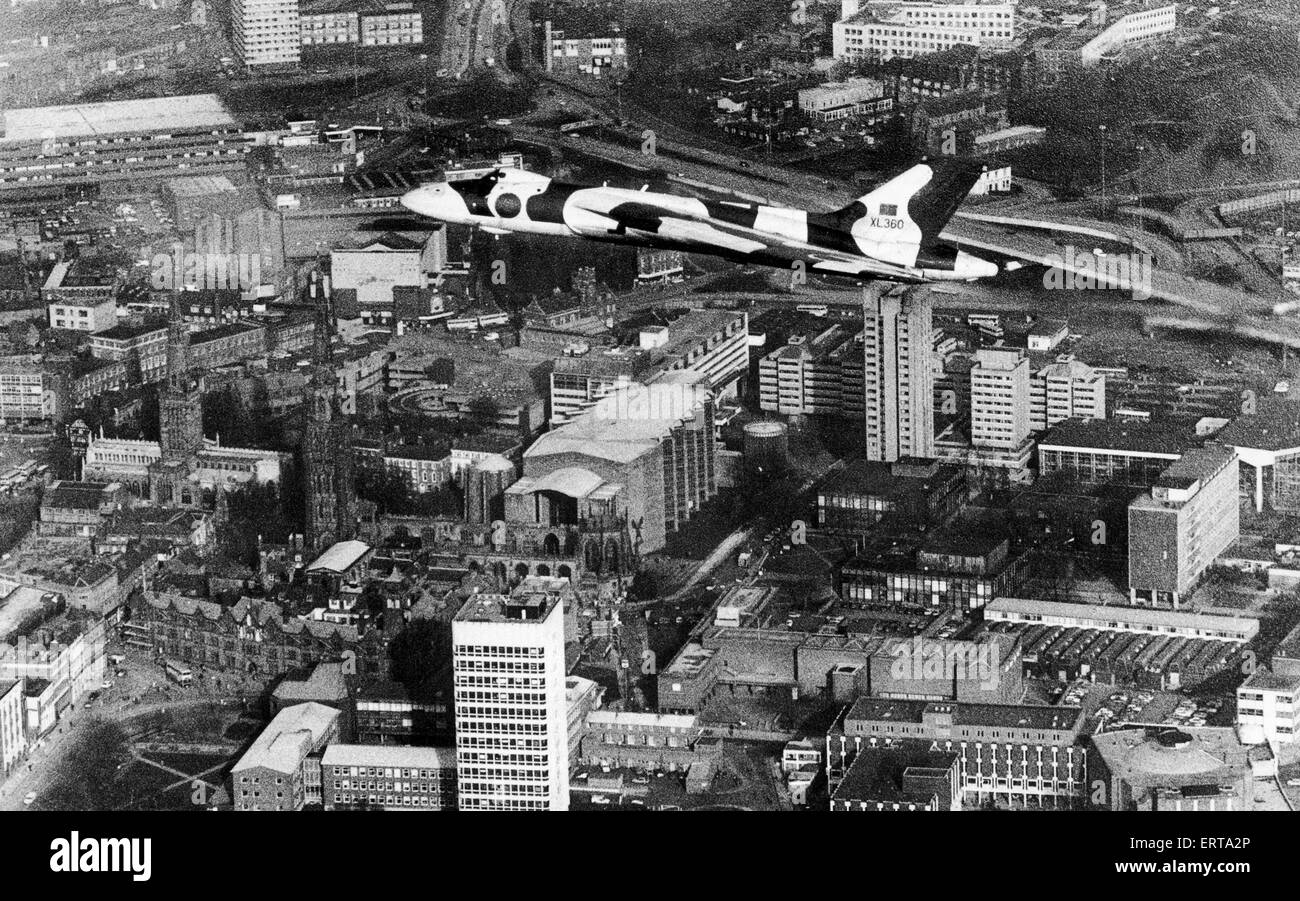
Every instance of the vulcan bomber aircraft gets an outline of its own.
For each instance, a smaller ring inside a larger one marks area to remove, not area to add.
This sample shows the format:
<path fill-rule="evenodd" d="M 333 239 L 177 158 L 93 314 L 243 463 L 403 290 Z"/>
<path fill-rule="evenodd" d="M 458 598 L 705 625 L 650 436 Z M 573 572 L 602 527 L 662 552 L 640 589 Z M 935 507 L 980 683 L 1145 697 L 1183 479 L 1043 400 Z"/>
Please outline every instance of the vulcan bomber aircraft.
<path fill-rule="evenodd" d="M 627 188 L 567 183 L 525 170 L 500 168 L 472 178 L 426 184 L 403 195 L 402 204 L 417 214 L 448 223 L 478 227 L 491 234 L 534 234 L 570 237 L 714 255 L 740 262 L 823 274 L 910 283 L 971 280 L 996 275 L 1000 267 L 939 239 L 939 234 L 980 176 L 981 165 L 967 160 L 946 159 L 938 163 L 920 162 L 839 210 L 818 212 L 728 200 L 714 200 Z"/>

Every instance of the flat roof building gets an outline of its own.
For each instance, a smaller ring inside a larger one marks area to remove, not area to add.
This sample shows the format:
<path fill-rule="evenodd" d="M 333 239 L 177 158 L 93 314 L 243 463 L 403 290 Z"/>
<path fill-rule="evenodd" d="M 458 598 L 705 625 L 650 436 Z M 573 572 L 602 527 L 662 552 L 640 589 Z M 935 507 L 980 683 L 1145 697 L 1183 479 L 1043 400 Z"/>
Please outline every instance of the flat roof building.
<path fill-rule="evenodd" d="M 1266 504 L 1276 512 L 1290 514 L 1300 513 L 1300 402 L 1279 398 L 1260 398 L 1254 413 L 1241 415 L 1215 435 L 1216 442 L 1235 448 L 1241 463 L 1243 490 L 1251 491 L 1256 511 L 1261 512 Z"/>
<path fill-rule="evenodd" d="M 300 62 L 302 41 L 299 0 L 232 0 L 230 10 L 232 41 L 236 55 L 242 64 L 250 69 L 270 66 L 277 67 L 294 67 Z"/>
<path fill-rule="evenodd" d="M 1116 605 L 1096 605 L 1010 597 L 999 597 L 985 604 L 983 614 L 986 621 L 1019 623 L 1122 632 L 1153 633 L 1186 638 L 1216 639 L 1244 643 L 1250 641 L 1259 631 L 1260 621 L 1252 617 L 1234 617 Z"/>
<path fill-rule="evenodd" d="M 61 189 L 111 181 L 148 181 L 175 174 L 193 175 L 242 168 L 249 146 L 240 126 L 214 93 L 183 96 L 73 104 L 5 111 L 0 139 L 0 192 L 39 189 Z"/>
<path fill-rule="evenodd" d="M 934 749 L 929 742 L 904 741 L 864 749 L 855 757 L 834 788 L 830 803 L 831 811 L 887 812 L 892 811 L 955 811 L 961 809 L 964 794 L 960 776 L 960 756 L 957 752 Z"/>
<path fill-rule="evenodd" d="M 456 809 L 456 756 L 453 748 L 392 745 L 331 744 L 320 759 L 324 810 L 429 810 Z"/>
<path fill-rule="evenodd" d="M 976 351 L 974 364 L 970 371 L 971 387 L 971 441 L 974 446 L 1013 450 L 1021 447 L 1028 438 L 1030 430 L 1030 378 L 1029 361 L 1019 349 L 982 348 Z"/>
<path fill-rule="evenodd" d="M 1106 379 L 1103 373 L 1070 357 L 1065 357 L 1044 366 L 1032 373 L 1030 381 L 1030 427 L 1032 431 L 1041 432 L 1067 419 L 1106 419 Z M 1030 333 L 1031 346 L 1035 336 Z"/>
<path fill-rule="evenodd" d="M 1213 444 L 1189 452 L 1166 470 L 1147 492 L 1130 503 L 1128 516 L 1129 588 L 1132 603 L 1176 608 L 1183 604 L 1205 571 L 1239 536 L 1239 473 L 1235 449 Z"/>
<path fill-rule="evenodd" d="M 839 775 L 862 750 L 890 741 L 928 741 L 937 750 L 961 754 L 960 771 L 963 790 L 981 802 L 990 799 L 1027 806 L 1072 804 L 1083 795 L 1086 788 L 1086 750 L 1079 744 L 1086 720 L 1084 709 L 1078 707 L 907 700 L 862 697 L 849 707 L 826 738 L 827 767 L 832 779 Z"/>
<path fill-rule="evenodd" d="M 933 338 L 932 304 L 928 289 L 887 287 L 874 283 L 865 289 L 863 334 L 866 440 L 866 459 L 891 462 L 902 457 L 934 457 Z"/>
<path fill-rule="evenodd" d="M 976 0 L 972 2 L 918 2 L 906 0 L 842 0 L 840 20 L 832 25 L 834 58 L 855 61 L 882 62 L 897 57 L 910 58 L 943 51 L 961 45 L 1010 47 L 1015 37 L 1015 3 L 998 0 Z"/>
<path fill-rule="evenodd" d="M 569 747 L 563 600 L 559 593 L 540 592 L 517 595 L 477 594 L 468 600 L 452 621 L 453 660 L 458 808 L 462 810 L 567 810 L 569 797 Z"/>
<path fill-rule="evenodd" d="M 1153 485 L 1170 465 L 1199 443 L 1193 423 L 1178 419 L 1168 419 L 1157 422 L 1126 422 L 1115 420 L 1071 418 L 1063 421 L 1050 428 L 1038 441 L 1039 475 L 1066 472 L 1085 484 L 1110 484 L 1146 487 Z"/>

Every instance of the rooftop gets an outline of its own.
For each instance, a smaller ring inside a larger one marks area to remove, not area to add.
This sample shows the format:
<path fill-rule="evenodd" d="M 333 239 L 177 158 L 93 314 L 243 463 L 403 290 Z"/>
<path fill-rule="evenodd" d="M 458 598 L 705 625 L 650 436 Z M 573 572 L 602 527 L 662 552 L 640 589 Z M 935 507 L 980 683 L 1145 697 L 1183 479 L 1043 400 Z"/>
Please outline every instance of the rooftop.
<path fill-rule="evenodd" d="M 395 232 L 387 232 L 377 237 L 369 236 L 362 236 L 350 242 L 349 246 L 337 248 L 332 253 L 344 253 L 355 252 L 378 253 L 398 251 L 420 251 L 423 246 L 422 242 L 406 235 Z"/>
<path fill-rule="evenodd" d="M 1089 448 L 1163 456 L 1173 459 L 1180 456 L 1196 443 L 1193 423 L 1173 418 L 1144 423 L 1124 422 L 1112 420 L 1084 419 L 1067 419 L 1050 428 L 1039 441 L 1039 449 L 1047 447 Z"/>
<path fill-rule="evenodd" d="M 42 506 L 48 508 L 66 509 L 97 510 L 107 500 L 111 500 L 112 492 L 121 486 L 114 483 L 86 482 L 75 482 L 60 480 L 51 484 L 42 497 Z"/>
<path fill-rule="evenodd" d="M 1190 628 L 1206 633 L 1244 634 L 1249 637 L 1258 633 L 1259 620 L 1252 617 L 1235 617 L 1119 605 L 1098 605 L 1023 598 L 998 597 L 988 602 L 984 609 L 986 614 L 997 612 L 1006 612 L 1068 618 L 1080 625 L 1087 622 L 1124 624 L 1130 626 L 1149 626 L 1155 631 L 1161 627 Z"/>
<path fill-rule="evenodd" d="M 307 679 L 297 680 L 284 679 L 273 692 L 274 697 L 280 700 L 307 701 L 341 700 L 347 697 L 347 690 L 342 663 L 334 662 L 317 663 Z"/>
<path fill-rule="evenodd" d="M 592 725 L 619 728 L 668 728 L 685 730 L 698 728 L 698 718 L 693 715 L 666 714 L 647 712 L 639 712 L 604 710 L 594 710 L 587 714 L 587 724 Z"/>
<path fill-rule="evenodd" d="M 288 707 L 278 713 L 252 744 L 234 767 L 232 772 L 256 768 L 265 768 L 279 773 L 293 774 L 306 756 L 319 744 L 334 726 L 340 715 L 339 710 L 314 702 L 309 702 Z"/>
<path fill-rule="evenodd" d="M 1184 487 L 1195 481 L 1209 479 L 1234 460 L 1236 456 L 1235 449 L 1218 444 L 1208 444 L 1201 448 L 1195 448 L 1187 452 L 1181 459 L 1169 466 L 1157 481 L 1156 485 L 1176 487 Z"/>
<path fill-rule="evenodd" d="M 1300 625 L 1297 625 L 1279 642 L 1274 651 L 1275 657 L 1280 657 L 1288 659 L 1300 660 Z"/>
<path fill-rule="evenodd" d="M 1079 729 L 1083 708 L 1033 705 L 934 702 L 863 697 L 858 699 L 845 717 L 845 723 L 855 720 L 866 721 L 887 721 L 920 724 L 926 713 L 941 714 L 951 712 L 954 725 L 961 725 L 1069 731 Z"/>
<path fill-rule="evenodd" d="M 1000 517 L 994 513 L 981 513 L 966 511 L 950 523 L 930 533 L 921 543 L 920 550 L 925 553 L 966 557 L 983 556 L 993 553 L 1005 542 L 1009 540 L 1009 533 Z"/>
<path fill-rule="evenodd" d="M 191 346 L 196 346 L 236 335 L 243 334 L 263 329 L 266 327 L 260 324 L 236 322 L 221 325 L 195 333 L 191 336 L 190 341 Z"/>
<path fill-rule="evenodd" d="M 941 791 L 946 794 L 951 771 L 959 756 L 956 752 L 932 751 L 928 742 L 902 741 L 888 746 L 864 748 L 849 767 L 834 795 L 834 800 L 851 802 L 855 801 L 928 804 Z M 939 800 L 941 808 L 949 799 L 941 795 Z M 909 775 L 922 777 L 909 779 Z"/>
<path fill-rule="evenodd" d="M 1265 668 L 1256 670 L 1241 686 L 1241 688 L 1248 689 L 1252 688 L 1257 689 L 1292 693 L 1300 689 L 1300 674 L 1289 674 L 1281 673 Z"/>
<path fill-rule="evenodd" d="M 450 457 L 450 449 L 445 443 L 436 445 L 399 445 L 390 449 L 384 456 L 386 460 L 401 460 L 440 461 Z"/>
<path fill-rule="evenodd" d="M 322 758 L 322 766 L 366 766 L 423 769 L 454 770 L 456 766 L 455 749 L 448 747 L 435 747 L 355 744 L 331 744 L 326 750 Z"/>
<path fill-rule="evenodd" d="M 308 572 L 316 572 L 323 571 L 341 574 L 346 572 L 362 560 L 371 551 L 371 547 L 365 542 L 354 540 L 335 543 L 308 566 Z"/>
<path fill-rule="evenodd" d="M 1224 444 L 1242 448 L 1276 451 L 1300 448 L 1300 402 L 1278 398 L 1261 398 L 1257 404 L 1256 413 L 1240 415 L 1216 435 L 1216 439 Z"/>
<path fill-rule="evenodd" d="M 215 93 L 194 95 L 88 103 L 10 110 L 4 112 L 3 129 L 0 144 L 45 141 L 51 136 L 60 139 L 139 133 L 164 133 L 172 130 L 230 128 L 237 124 Z"/>
<path fill-rule="evenodd" d="M 101 331 L 93 333 L 91 337 L 121 341 L 128 341 L 146 335 L 157 333 L 165 333 L 168 329 L 167 323 L 159 321 L 136 323 L 119 323 Z"/>
<path fill-rule="evenodd" d="M 1118 730 L 1094 735 L 1092 741 L 1110 772 L 1122 778 L 1136 789 L 1164 786 L 1204 785 L 1235 782 L 1250 775 L 1250 747 L 1242 744 L 1232 727 L 1154 727 Z"/>
<path fill-rule="evenodd" d="M 701 374 L 665 373 L 651 385 L 633 383 L 615 390 L 573 420 L 544 435 L 525 452 L 525 459 L 564 454 L 577 454 L 616 463 L 628 463 L 655 449 L 675 427 L 694 417 L 701 395 L 681 382 L 695 380 L 707 382 Z"/>
<path fill-rule="evenodd" d="M 539 623 L 547 620 L 556 609 L 560 607 L 562 616 L 563 596 L 555 592 L 531 592 L 515 596 L 487 593 L 475 595 L 468 600 L 454 618 L 456 622 L 479 623 L 503 623 L 514 622 Z"/>
<path fill-rule="evenodd" d="M 175 197 L 184 198 L 203 197 L 215 194 L 238 192 L 237 186 L 225 175 L 207 175 L 169 179 L 166 183 L 167 190 Z"/>

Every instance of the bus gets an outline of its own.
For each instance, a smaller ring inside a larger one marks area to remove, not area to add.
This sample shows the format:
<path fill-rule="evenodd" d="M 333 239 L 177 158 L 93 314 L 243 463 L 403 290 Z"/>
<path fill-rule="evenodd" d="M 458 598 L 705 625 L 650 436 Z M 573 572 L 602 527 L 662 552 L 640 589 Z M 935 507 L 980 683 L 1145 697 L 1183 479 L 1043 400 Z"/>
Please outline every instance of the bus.
<path fill-rule="evenodd" d="M 193 678 L 192 671 L 185 665 L 169 660 L 164 663 L 165 672 L 168 678 L 180 685 L 187 685 L 191 683 Z"/>

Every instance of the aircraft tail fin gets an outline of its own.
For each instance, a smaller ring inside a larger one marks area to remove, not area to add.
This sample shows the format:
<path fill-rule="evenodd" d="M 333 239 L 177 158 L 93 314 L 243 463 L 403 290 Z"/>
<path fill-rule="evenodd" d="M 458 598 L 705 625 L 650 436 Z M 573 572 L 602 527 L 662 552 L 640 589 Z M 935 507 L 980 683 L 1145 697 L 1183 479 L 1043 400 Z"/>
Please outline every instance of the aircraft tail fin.
<path fill-rule="evenodd" d="M 964 200 L 980 176 L 983 168 L 977 160 L 945 159 L 937 163 L 923 162 L 915 165 L 880 185 L 834 214 L 842 226 L 851 231 L 858 220 L 868 216 L 880 221 L 909 218 L 921 232 L 920 243 L 926 245 L 934 243 L 942 230 Z"/>

